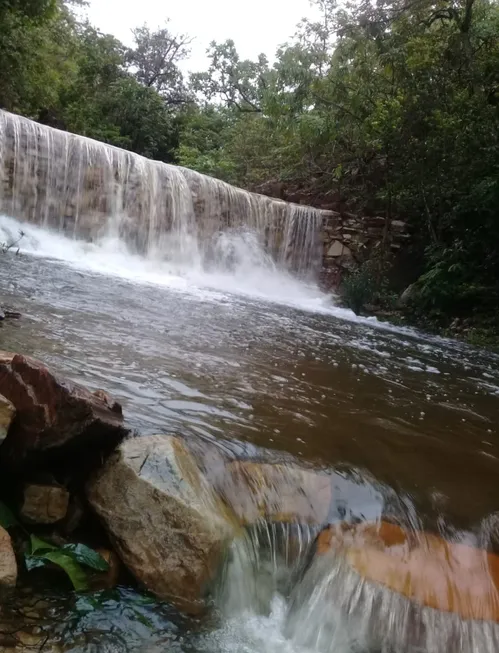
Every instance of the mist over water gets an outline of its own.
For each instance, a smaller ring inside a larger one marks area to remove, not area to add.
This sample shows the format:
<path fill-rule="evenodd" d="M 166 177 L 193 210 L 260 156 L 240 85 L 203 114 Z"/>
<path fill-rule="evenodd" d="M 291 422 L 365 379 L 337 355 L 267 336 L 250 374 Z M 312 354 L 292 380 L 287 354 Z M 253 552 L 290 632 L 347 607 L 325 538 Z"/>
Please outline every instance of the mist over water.
<path fill-rule="evenodd" d="M 189 247 L 182 238 L 184 249 L 176 250 L 171 235 L 167 235 L 168 243 L 159 241 L 146 257 L 130 251 L 126 243 L 112 232 L 106 233 L 93 242 L 72 239 L 58 233 L 4 216 L 0 216 L 0 243 L 9 244 L 17 241 L 21 230 L 25 234 L 18 244 L 21 253 L 60 261 L 74 268 L 94 273 L 113 276 L 140 284 L 146 283 L 200 296 L 212 297 L 234 294 L 295 307 L 303 310 L 326 313 L 355 320 L 356 316 L 352 311 L 336 307 L 333 295 L 322 292 L 313 281 L 300 280 L 286 270 L 279 267 L 263 249 L 256 235 L 250 231 L 238 230 L 222 232 L 214 238 L 208 255 L 202 257 L 194 239 Z M 169 255 L 172 250 L 177 251 L 176 258 Z"/>

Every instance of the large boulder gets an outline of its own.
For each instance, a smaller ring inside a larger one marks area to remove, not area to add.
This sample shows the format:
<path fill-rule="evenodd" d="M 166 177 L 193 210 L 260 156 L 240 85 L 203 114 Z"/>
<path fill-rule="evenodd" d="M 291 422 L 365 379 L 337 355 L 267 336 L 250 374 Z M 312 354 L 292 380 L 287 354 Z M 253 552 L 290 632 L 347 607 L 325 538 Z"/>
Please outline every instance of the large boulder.
<path fill-rule="evenodd" d="M 16 559 L 9 534 L 6 530 L 0 527 L 0 588 L 9 588 L 15 586 L 17 579 L 17 566 Z"/>
<path fill-rule="evenodd" d="M 183 441 L 172 436 L 160 435 L 127 440 L 88 484 L 87 495 L 90 503 L 102 520 L 121 559 L 138 580 L 149 590 L 159 597 L 170 601 L 186 612 L 197 613 L 204 607 L 204 597 L 223 560 L 227 546 L 233 536 L 233 527 L 225 516 L 223 508 Z"/>
<path fill-rule="evenodd" d="M 229 464 L 217 484 L 217 488 L 226 503 L 237 516 L 242 525 L 250 525 L 262 520 L 277 522 L 295 522 L 313 525 L 320 525 L 327 521 L 330 510 L 332 496 L 331 477 L 292 465 L 260 463 L 245 461 L 236 461 Z"/>
<path fill-rule="evenodd" d="M 42 455 L 59 452 L 63 447 L 75 450 L 112 450 L 128 433 L 124 427 L 121 407 L 101 391 L 93 393 L 81 386 L 66 380 L 51 372 L 39 361 L 20 355 L 10 356 L 6 354 L 0 357 L 0 393 L 13 404 L 18 413 L 0 450 L 0 459 L 9 470 L 30 462 Z"/>

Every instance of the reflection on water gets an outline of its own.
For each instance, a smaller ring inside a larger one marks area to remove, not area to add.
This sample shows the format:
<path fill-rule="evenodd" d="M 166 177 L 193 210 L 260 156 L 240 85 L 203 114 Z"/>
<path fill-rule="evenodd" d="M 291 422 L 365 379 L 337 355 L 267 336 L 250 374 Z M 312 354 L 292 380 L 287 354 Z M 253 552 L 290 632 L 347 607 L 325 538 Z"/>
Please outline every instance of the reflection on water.
<path fill-rule="evenodd" d="M 148 278 L 138 283 L 116 274 L 102 276 L 73 260 L 71 264 L 23 255 L 0 258 L 0 285 L 4 302 L 23 312 L 22 320 L 5 323 L 0 331 L 1 347 L 39 357 L 64 374 L 93 388 L 104 387 L 122 400 L 129 423 L 143 433 L 170 432 L 213 442 L 230 454 L 286 460 L 289 456 L 302 458 L 333 476 L 335 519 L 389 517 L 408 527 L 427 530 L 499 551 L 498 503 L 499 443 L 499 357 L 459 344 L 355 320 L 321 299 L 319 311 L 297 298 L 279 304 L 256 293 L 235 294 L 219 281 L 217 289 L 181 277 L 159 284 Z M 274 594 L 265 616 L 253 614 L 243 623 L 254 640 L 227 649 L 228 631 L 236 627 L 230 618 L 213 635 L 220 651 L 299 651 L 282 635 L 285 606 Z M 172 636 L 179 623 L 156 605 L 150 612 L 161 621 L 165 642 L 149 638 L 149 645 L 160 643 L 163 650 L 203 650 L 205 640 L 186 634 Z M 108 621 L 114 609 L 122 620 L 126 600 L 107 603 L 109 611 L 89 611 L 87 632 Z M 114 651 L 133 649 L 132 636 L 121 646 L 118 632 Z M 143 620 L 136 615 L 135 628 L 146 628 Z M 272 642 L 271 649 L 260 643 Z"/>

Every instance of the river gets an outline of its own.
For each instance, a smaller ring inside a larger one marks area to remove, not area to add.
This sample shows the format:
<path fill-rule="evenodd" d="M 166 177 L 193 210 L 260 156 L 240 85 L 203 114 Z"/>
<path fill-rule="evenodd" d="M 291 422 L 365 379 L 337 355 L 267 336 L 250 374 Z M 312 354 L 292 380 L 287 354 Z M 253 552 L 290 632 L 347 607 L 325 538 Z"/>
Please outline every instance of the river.
<path fill-rule="evenodd" d="M 240 455 L 305 460 L 335 477 L 335 518 L 364 518 L 391 517 L 404 524 L 499 551 L 499 432 L 499 356 L 483 350 L 360 317 L 335 305 L 334 298 L 274 267 L 247 234 L 236 233 L 223 247 L 230 252 L 230 264 L 224 269 L 181 268 L 129 254 L 119 242 L 108 240 L 94 245 L 72 240 L 35 227 L 26 226 L 19 256 L 11 251 L 0 258 L 1 300 L 23 313 L 21 320 L 5 322 L 0 332 L 2 349 L 34 355 L 77 382 L 108 390 L 122 402 L 128 423 L 142 434 L 173 433 L 210 442 Z M 66 642 L 65 650 L 154 650 L 300 653 L 307 650 L 287 638 L 284 629 L 285 601 L 277 594 L 270 599 L 270 611 L 262 615 L 248 609 L 214 623 L 189 622 L 167 606 L 143 600 L 128 587 L 93 604 L 82 597 L 70 605 L 53 596 L 54 631 Z M 8 241 L 20 225 L 9 218 L 0 218 L 0 241 Z M 356 651 L 347 636 L 334 651 Z"/>

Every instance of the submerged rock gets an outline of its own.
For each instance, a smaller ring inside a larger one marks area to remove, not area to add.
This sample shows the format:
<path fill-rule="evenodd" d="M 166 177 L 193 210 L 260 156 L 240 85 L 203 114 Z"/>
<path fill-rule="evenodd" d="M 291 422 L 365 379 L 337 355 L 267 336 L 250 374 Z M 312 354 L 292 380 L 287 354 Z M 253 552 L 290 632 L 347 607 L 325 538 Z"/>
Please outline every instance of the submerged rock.
<path fill-rule="evenodd" d="M 262 519 L 275 522 L 294 522 L 318 525 L 325 523 L 329 514 L 332 497 L 331 480 L 329 476 L 292 466 L 280 464 L 263 464 L 245 461 L 237 461 L 228 465 L 225 473 L 218 483 L 220 494 L 244 525 L 254 524 Z"/>
<path fill-rule="evenodd" d="M 11 402 L 2 395 L 0 395 L 0 445 L 4 441 L 7 436 L 10 426 L 15 416 L 15 408 Z"/>
<path fill-rule="evenodd" d="M 73 450 L 84 449 L 85 452 L 111 450 L 125 437 L 128 431 L 124 428 L 121 407 L 101 391 L 93 394 L 85 388 L 53 374 L 39 361 L 20 355 L 3 354 L 0 358 L 0 391 L 16 408 L 17 416 L 0 451 L 0 460 L 11 469 L 26 462 L 32 462 L 37 455 L 60 451 L 63 446 Z"/>
<path fill-rule="evenodd" d="M 322 553 L 333 550 L 341 551 L 349 565 L 364 578 L 380 584 L 422 605 L 435 609 L 455 613 L 464 619 L 499 621 L 499 557 L 484 550 L 460 543 L 449 542 L 433 534 L 421 532 L 408 532 L 396 525 L 386 522 L 364 524 L 348 528 L 331 527 L 318 537 L 318 551 Z"/>
<path fill-rule="evenodd" d="M 19 319 L 23 316 L 20 312 L 12 310 L 6 309 L 5 308 L 3 312 L 5 317 L 5 318 L 12 319 Z"/>
<path fill-rule="evenodd" d="M 319 623 L 330 623 L 333 632 L 346 623 L 365 648 L 441 653 L 445 651 L 459 651 L 463 653 L 495 653 L 499 648 L 499 556 L 468 545 L 447 541 L 433 534 L 406 531 L 393 523 L 336 524 L 322 532 L 317 539 L 317 554 L 294 597 L 289 627 L 301 644 L 314 647 L 320 644 L 317 637 Z M 294 627 L 295 622 L 304 624 L 298 633 Z"/>
<path fill-rule="evenodd" d="M 67 514 L 70 496 L 67 490 L 63 487 L 46 485 L 33 484 L 27 486 L 24 490 L 24 499 L 20 514 L 25 521 L 36 524 L 52 524 L 64 519 Z"/>
<path fill-rule="evenodd" d="M 0 588 L 6 588 L 15 587 L 17 580 L 17 565 L 15 555 L 10 537 L 7 531 L 0 526 Z"/>
<path fill-rule="evenodd" d="M 224 516 L 222 507 L 183 441 L 171 436 L 150 436 L 127 440 L 88 485 L 87 494 L 90 503 L 102 520 L 121 559 L 138 580 L 148 589 L 159 597 L 168 600 L 189 613 L 198 613 L 203 607 L 205 593 L 217 572 L 233 533 L 233 528 Z"/>

